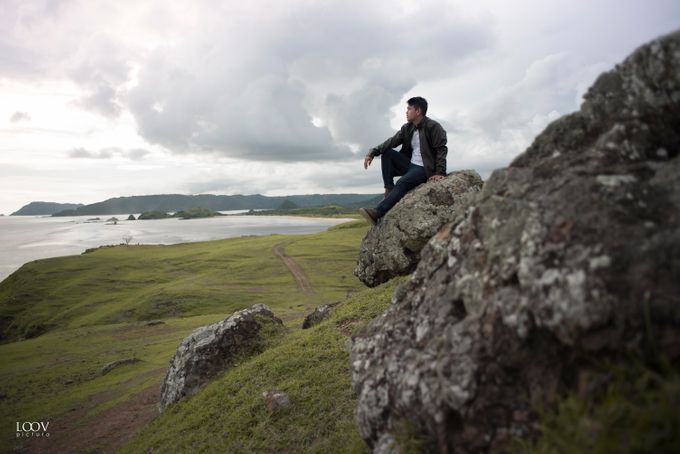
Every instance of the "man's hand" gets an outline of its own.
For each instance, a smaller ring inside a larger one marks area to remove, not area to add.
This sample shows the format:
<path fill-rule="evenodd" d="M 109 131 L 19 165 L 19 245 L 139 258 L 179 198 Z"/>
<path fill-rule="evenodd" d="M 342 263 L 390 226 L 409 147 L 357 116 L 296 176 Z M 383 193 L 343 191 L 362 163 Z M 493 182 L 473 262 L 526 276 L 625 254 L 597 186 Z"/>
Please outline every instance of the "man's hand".
<path fill-rule="evenodd" d="M 374 157 L 370 155 L 366 155 L 364 159 L 364 168 L 367 169 L 371 164 L 374 158 Z"/>
<path fill-rule="evenodd" d="M 444 176 L 440 175 L 432 175 L 428 180 L 428 182 L 431 182 L 438 181 L 444 178 Z"/>

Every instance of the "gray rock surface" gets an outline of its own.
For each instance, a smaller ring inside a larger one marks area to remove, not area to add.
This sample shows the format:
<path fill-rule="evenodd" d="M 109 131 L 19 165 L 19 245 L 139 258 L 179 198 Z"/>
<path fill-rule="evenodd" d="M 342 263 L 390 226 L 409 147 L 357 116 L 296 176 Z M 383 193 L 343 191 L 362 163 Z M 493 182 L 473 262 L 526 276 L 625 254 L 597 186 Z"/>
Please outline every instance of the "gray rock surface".
<path fill-rule="evenodd" d="M 217 323 L 199 328 L 182 341 L 170 363 L 170 367 L 161 386 L 161 400 L 159 406 L 161 412 L 169 405 L 198 391 L 213 377 L 227 368 L 234 360 L 260 351 L 261 347 L 260 331 L 267 325 L 282 326 L 282 321 L 276 317 L 266 305 L 258 304 L 248 309 L 244 309 Z"/>
<path fill-rule="evenodd" d="M 331 313 L 333 307 L 339 304 L 339 302 L 335 302 L 335 303 L 319 305 L 314 311 L 306 316 L 304 320 L 302 325 L 302 329 L 308 329 L 316 325 L 328 317 Z"/>
<path fill-rule="evenodd" d="M 273 390 L 271 391 L 266 391 L 262 393 L 263 398 L 265 402 L 265 405 L 269 411 L 274 411 L 279 409 L 289 407 L 290 403 L 289 397 L 285 393 L 278 391 Z"/>
<path fill-rule="evenodd" d="M 394 277 L 408 274 L 414 270 L 419 260 L 421 250 L 430 238 L 444 225 L 453 219 L 468 196 L 479 191 L 483 183 L 479 175 L 473 170 L 453 171 L 442 180 L 421 185 L 410 192 L 391 209 L 367 234 L 361 244 L 355 275 L 367 286 L 373 287 L 385 282 Z"/>
<path fill-rule="evenodd" d="M 680 108 L 680 32 L 644 45 L 613 70 L 601 75 L 586 95 L 580 111 L 553 122 L 508 168 L 494 172 L 479 195 L 427 244 L 412 279 L 397 290 L 390 308 L 352 339 L 351 360 L 354 387 L 359 396 L 356 418 L 362 437 L 376 450 L 383 450 L 396 428 L 406 420 L 421 431 L 437 452 L 475 453 L 504 449 L 512 436 L 531 437 L 536 435 L 534 405 L 551 405 L 562 391 L 588 392 L 594 363 L 606 360 L 616 361 L 630 353 L 660 352 L 672 361 L 680 360 Z"/>

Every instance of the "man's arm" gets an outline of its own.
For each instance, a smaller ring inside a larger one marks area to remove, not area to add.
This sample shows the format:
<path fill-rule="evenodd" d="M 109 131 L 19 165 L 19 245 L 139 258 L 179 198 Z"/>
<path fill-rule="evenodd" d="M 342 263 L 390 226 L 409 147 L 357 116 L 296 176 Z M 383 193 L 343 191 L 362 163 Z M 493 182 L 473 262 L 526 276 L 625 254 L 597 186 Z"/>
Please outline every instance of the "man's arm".
<path fill-rule="evenodd" d="M 405 135 L 405 130 L 406 124 L 400 128 L 400 129 L 394 136 L 386 140 L 386 141 L 370 150 L 368 155 L 372 158 L 377 156 L 383 154 L 386 150 L 395 148 L 398 146 L 403 144 Z"/>

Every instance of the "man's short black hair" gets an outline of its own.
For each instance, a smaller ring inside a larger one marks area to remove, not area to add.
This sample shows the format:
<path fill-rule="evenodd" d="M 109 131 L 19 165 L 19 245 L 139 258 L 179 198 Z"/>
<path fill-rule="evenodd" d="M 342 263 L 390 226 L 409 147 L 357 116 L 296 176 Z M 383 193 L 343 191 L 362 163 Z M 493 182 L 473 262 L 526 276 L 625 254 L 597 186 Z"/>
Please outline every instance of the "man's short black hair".
<path fill-rule="evenodd" d="M 420 109 L 423 116 L 425 116 L 427 112 L 428 106 L 427 100 L 421 97 L 411 97 L 407 102 L 408 105 L 415 107 Z"/>

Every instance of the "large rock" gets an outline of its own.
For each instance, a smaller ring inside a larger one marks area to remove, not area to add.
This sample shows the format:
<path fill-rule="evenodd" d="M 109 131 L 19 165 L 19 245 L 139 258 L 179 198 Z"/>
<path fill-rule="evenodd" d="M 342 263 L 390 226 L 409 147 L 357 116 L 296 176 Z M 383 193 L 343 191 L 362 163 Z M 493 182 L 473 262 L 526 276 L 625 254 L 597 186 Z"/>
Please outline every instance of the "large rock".
<path fill-rule="evenodd" d="M 480 190 L 483 183 L 479 175 L 473 170 L 454 171 L 442 180 L 421 185 L 409 193 L 388 212 L 367 234 L 361 244 L 355 275 L 367 286 L 373 287 L 385 282 L 396 276 L 409 274 L 414 270 L 419 260 L 421 250 L 432 236 L 444 225 L 451 221 L 467 196 Z"/>
<path fill-rule="evenodd" d="M 594 363 L 619 360 L 632 352 L 642 355 L 649 351 L 663 354 L 672 361 L 680 359 L 680 111 L 680 32 L 641 47 L 615 70 L 602 74 L 586 95 L 580 111 L 553 122 L 508 168 L 494 172 L 476 199 L 429 242 L 410 281 L 397 290 L 391 308 L 354 338 L 350 356 L 354 386 L 359 396 L 357 420 L 361 435 L 378 453 L 393 450 L 398 427 L 417 427 L 438 452 L 468 453 L 502 449 L 512 436 L 535 437 L 536 406 L 549 405 L 564 391 L 589 392 Z"/>
<path fill-rule="evenodd" d="M 198 328 L 181 343 L 170 363 L 170 367 L 161 386 L 161 400 L 159 406 L 161 412 L 170 404 L 196 392 L 217 374 L 225 370 L 234 360 L 258 352 L 263 342 L 259 332 L 268 325 L 276 327 L 282 326 L 282 321 L 276 317 L 266 305 L 258 304 L 248 309 L 242 310 L 223 320 L 214 324 Z"/>

